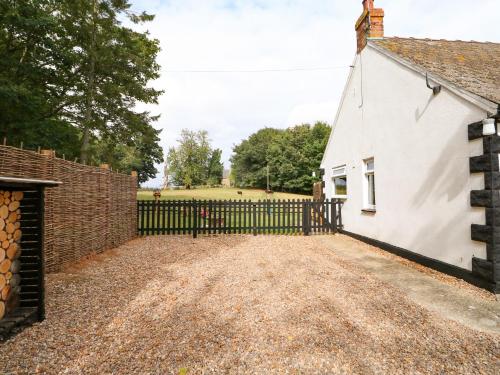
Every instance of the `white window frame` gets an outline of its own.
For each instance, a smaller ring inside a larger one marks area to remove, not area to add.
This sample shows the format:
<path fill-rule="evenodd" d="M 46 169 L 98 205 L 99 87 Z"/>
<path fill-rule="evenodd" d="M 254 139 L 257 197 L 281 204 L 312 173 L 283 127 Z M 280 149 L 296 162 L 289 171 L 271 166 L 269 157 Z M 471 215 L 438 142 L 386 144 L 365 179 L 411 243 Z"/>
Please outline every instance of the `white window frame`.
<path fill-rule="evenodd" d="M 376 211 L 376 196 L 375 173 L 375 165 L 374 158 L 372 157 L 363 160 L 363 210 Z M 374 202 L 372 204 L 370 201 L 370 181 L 369 183 L 370 176 L 373 176 L 373 198 Z M 369 163 L 373 163 L 373 167 L 369 168 Z"/>
<path fill-rule="evenodd" d="M 346 165 L 342 165 L 337 167 L 333 168 L 332 173 L 332 177 L 333 193 L 332 197 L 334 198 L 343 199 L 347 199 L 347 194 L 343 195 L 336 194 L 336 190 L 335 179 L 338 178 L 345 177 L 347 181 L 347 174 L 346 175 L 347 170 L 347 166 Z M 346 183 L 346 192 L 347 190 L 347 182 Z"/>

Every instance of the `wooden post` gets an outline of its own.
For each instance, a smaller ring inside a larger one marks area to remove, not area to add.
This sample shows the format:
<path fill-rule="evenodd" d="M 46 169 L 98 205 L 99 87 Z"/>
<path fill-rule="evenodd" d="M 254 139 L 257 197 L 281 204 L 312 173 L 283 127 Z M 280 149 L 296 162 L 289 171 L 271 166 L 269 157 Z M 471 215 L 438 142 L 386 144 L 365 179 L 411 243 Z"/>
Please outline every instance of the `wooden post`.
<path fill-rule="evenodd" d="M 255 203 L 252 204 L 253 212 L 253 235 L 256 236 L 257 234 L 257 229 L 256 225 L 257 217 L 257 207 Z"/>
<path fill-rule="evenodd" d="M 331 206 L 331 219 L 330 219 L 333 232 L 333 233 L 337 233 L 338 228 L 337 227 L 337 209 L 336 211 L 337 206 L 337 202 L 336 200 L 332 198 L 330 202 Z"/>
<path fill-rule="evenodd" d="M 193 208 L 193 238 L 197 239 L 198 223 L 198 209 L 196 200 L 193 199 L 192 210 Z"/>
<path fill-rule="evenodd" d="M 341 231 L 343 229 L 342 218 L 342 201 L 338 200 L 336 204 L 338 204 L 338 227 Z"/>
<path fill-rule="evenodd" d="M 55 156 L 55 152 L 54 150 L 46 149 L 42 149 L 40 152 L 41 155 L 51 158 L 54 158 Z"/>
<path fill-rule="evenodd" d="M 142 230 L 141 226 L 140 225 L 140 217 L 141 211 L 140 209 L 141 201 L 137 201 L 136 217 L 137 223 L 137 229 L 136 234 L 139 235 Z"/>
<path fill-rule="evenodd" d="M 100 164 L 100 168 L 105 170 L 109 170 L 110 168 L 109 164 L 105 164 L 107 163 L 103 164 Z"/>
<path fill-rule="evenodd" d="M 304 201 L 303 204 L 303 233 L 305 236 L 309 236 L 310 232 L 309 223 L 310 210 L 308 201 Z"/>

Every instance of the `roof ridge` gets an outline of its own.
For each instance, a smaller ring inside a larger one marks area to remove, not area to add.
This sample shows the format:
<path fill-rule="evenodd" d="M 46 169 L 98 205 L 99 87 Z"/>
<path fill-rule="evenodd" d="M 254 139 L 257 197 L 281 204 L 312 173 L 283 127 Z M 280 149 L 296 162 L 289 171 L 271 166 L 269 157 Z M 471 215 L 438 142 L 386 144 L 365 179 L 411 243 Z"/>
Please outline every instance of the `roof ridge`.
<path fill-rule="evenodd" d="M 423 38 L 407 37 L 391 36 L 384 36 L 384 38 L 378 38 L 381 39 L 401 39 L 406 40 L 427 41 L 434 41 L 445 42 L 449 42 L 454 43 L 452 42 L 470 43 L 491 44 L 496 44 L 494 45 L 500 44 L 500 42 L 482 41 L 468 40 L 462 40 L 458 39 L 454 40 L 447 39 Z"/>

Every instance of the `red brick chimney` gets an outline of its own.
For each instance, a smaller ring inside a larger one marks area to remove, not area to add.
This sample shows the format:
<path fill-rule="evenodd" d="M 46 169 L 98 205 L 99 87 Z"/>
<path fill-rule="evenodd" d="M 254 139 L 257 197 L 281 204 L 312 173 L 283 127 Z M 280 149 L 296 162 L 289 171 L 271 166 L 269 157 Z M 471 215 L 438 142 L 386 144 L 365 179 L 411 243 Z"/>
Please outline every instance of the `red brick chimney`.
<path fill-rule="evenodd" d="M 383 24 L 384 12 L 382 8 L 374 8 L 374 0 L 363 0 L 363 12 L 357 21 L 355 27 L 357 35 L 357 53 L 359 53 L 363 50 L 367 43 L 368 38 L 384 38 L 384 28 Z"/>

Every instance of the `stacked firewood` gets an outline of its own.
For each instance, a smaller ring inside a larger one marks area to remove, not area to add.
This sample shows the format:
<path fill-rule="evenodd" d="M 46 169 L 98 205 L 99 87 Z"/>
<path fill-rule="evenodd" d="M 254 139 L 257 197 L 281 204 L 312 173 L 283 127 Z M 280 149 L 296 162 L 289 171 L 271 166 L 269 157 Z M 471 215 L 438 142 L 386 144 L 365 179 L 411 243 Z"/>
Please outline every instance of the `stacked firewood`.
<path fill-rule="evenodd" d="M 20 264 L 19 257 L 21 252 L 20 245 L 21 234 L 22 235 L 20 222 L 21 216 L 20 203 L 23 198 L 23 193 L 19 191 L 8 191 L 0 190 L 0 320 L 7 314 L 12 311 L 18 306 L 20 297 L 20 274 L 19 276 Z"/>

